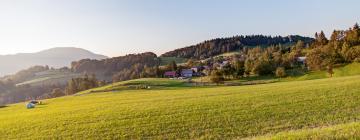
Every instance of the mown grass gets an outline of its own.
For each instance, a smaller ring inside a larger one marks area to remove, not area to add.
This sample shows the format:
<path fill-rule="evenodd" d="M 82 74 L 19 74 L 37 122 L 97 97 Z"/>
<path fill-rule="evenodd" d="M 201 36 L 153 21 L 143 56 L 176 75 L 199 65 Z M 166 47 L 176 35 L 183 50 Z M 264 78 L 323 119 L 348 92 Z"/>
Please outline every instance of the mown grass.
<path fill-rule="evenodd" d="M 40 105 L 33 109 L 26 109 L 24 103 L 10 105 L 4 108 L 0 108 L 0 136 L 4 139 L 50 139 L 124 139 L 186 139 L 236 139 L 265 136 L 277 138 L 282 138 L 282 134 L 275 135 L 279 133 L 306 130 L 350 123 L 357 123 L 360 118 L 360 76 L 345 77 L 303 81 L 283 82 L 259 85 L 222 87 L 193 88 L 189 87 L 155 90 L 128 90 L 113 92 L 106 92 L 94 94 L 88 94 L 81 96 L 69 96 L 55 99 L 45 100 L 45 105 Z M 360 134 L 350 130 L 342 132 L 350 136 L 359 138 Z M 326 133 L 331 135 L 334 133 Z"/>
<path fill-rule="evenodd" d="M 356 62 L 353 63 L 348 65 L 347 65 L 343 67 L 338 68 L 334 70 L 334 76 L 337 77 L 345 76 L 358 75 L 360 74 L 360 63 Z"/>
<path fill-rule="evenodd" d="M 169 89 L 174 89 L 184 87 L 190 87 L 191 85 L 188 81 L 184 80 L 171 79 L 163 78 L 141 78 L 143 79 L 138 79 L 120 82 L 115 83 L 104 86 L 80 92 L 78 94 L 92 93 L 97 92 L 109 92 L 109 91 L 113 92 L 126 90 L 137 89 L 142 89 L 137 87 L 149 87 L 146 89 L 150 90 Z"/>
<path fill-rule="evenodd" d="M 342 67 L 334 68 L 334 72 L 333 77 L 339 77 L 346 76 L 359 75 L 360 73 L 360 63 L 355 62 L 353 63 L 352 63 Z M 314 71 L 316 72 L 311 72 L 297 78 L 296 80 L 308 80 L 317 79 L 328 78 L 331 76 L 325 71 Z"/>
<path fill-rule="evenodd" d="M 354 123 L 342 124 L 333 126 L 316 128 L 308 129 L 294 130 L 296 131 L 281 132 L 277 134 L 251 138 L 248 139 L 257 139 L 261 140 L 274 139 L 355 139 L 359 139 L 360 133 L 360 125 L 359 121 Z"/>

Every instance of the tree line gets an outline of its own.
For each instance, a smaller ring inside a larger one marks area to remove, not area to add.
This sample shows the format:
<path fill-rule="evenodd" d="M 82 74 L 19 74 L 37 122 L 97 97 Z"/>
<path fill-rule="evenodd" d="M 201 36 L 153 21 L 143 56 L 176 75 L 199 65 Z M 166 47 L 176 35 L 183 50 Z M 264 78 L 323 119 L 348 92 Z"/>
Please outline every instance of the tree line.
<path fill-rule="evenodd" d="M 307 54 L 307 63 L 309 67 L 313 70 L 327 70 L 330 72 L 332 71 L 333 65 L 343 63 L 360 62 L 360 31 L 359 26 L 360 25 L 356 24 L 352 27 L 347 30 L 334 30 L 331 35 L 329 39 L 325 36 L 323 32 L 317 33 L 315 35 L 315 41 L 311 45 L 309 50 Z"/>
<path fill-rule="evenodd" d="M 299 40 L 296 44 L 289 46 L 277 45 L 264 48 L 259 47 L 240 50 L 240 54 L 233 56 L 232 62 L 219 69 L 214 68 L 211 74 L 211 80 L 214 82 L 220 82 L 228 78 L 234 78 L 245 77 L 251 75 L 274 75 L 278 77 L 285 77 L 289 72 L 286 71 L 302 69 L 300 70 L 313 71 L 323 70 L 327 71 L 330 77 L 334 74 L 333 69 L 335 65 L 350 63 L 355 62 L 360 62 L 360 32 L 359 25 L 357 24 L 347 30 L 334 30 L 329 40 L 325 35 L 323 31 L 319 33 L 315 33 L 315 40 L 309 43 Z M 305 59 L 304 63 L 298 61 L 299 57 L 304 57 Z M 215 63 L 220 60 L 210 59 L 211 63 Z"/>
<path fill-rule="evenodd" d="M 275 37 L 260 35 L 252 35 L 248 36 L 236 36 L 228 38 L 219 38 L 206 41 L 198 44 L 183 48 L 177 49 L 173 51 L 167 52 L 160 56 L 169 57 L 191 58 L 198 59 L 203 59 L 229 52 L 240 50 L 247 47 L 256 46 L 265 46 L 265 47 L 273 45 L 283 44 L 288 44 L 295 43 L 300 40 L 308 43 L 314 39 L 308 37 L 304 37 L 296 35 L 291 35 L 286 37 L 276 36 Z"/>
<path fill-rule="evenodd" d="M 85 59 L 78 61 L 72 62 L 71 66 L 71 70 L 74 72 L 79 73 L 84 73 L 95 74 L 99 79 L 109 81 L 118 79 L 119 80 L 124 80 L 132 78 L 135 78 L 135 74 L 137 75 L 142 69 L 144 66 L 151 67 L 155 66 L 160 64 L 160 60 L 158 59 L 157 55 L 151 52 L 147 52 L 145 53 L 135 54 L 131 54 L 124 56 L 109 58 L 110 59 L 96 60 Z"/>

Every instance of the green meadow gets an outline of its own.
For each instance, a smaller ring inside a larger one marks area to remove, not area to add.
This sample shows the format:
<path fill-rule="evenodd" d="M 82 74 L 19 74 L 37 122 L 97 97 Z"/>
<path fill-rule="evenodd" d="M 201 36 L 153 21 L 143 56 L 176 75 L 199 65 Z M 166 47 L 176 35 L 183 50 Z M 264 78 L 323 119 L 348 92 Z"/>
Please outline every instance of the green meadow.
<path fill-rule="evenodd" d="M 25 109 L 25 103 L 12 104 L 6 107 L 0 108 L 0 139 L 130 139 L 300 139 L 353 139 L 360 138 L 360 76 L 335 77 L 323 79 L 279 82 L 266 84 L 239 86 L 214 86 L 192 87 L 185 81 L 181 81 L 165 79 L 142 79 L 116 83 L 111 85 L 90 90 L 71 96 L 45 100 L 43 105 L 39 105 L 32 109 Z M 146 85 L 145 89 L 141 85 Z"/>

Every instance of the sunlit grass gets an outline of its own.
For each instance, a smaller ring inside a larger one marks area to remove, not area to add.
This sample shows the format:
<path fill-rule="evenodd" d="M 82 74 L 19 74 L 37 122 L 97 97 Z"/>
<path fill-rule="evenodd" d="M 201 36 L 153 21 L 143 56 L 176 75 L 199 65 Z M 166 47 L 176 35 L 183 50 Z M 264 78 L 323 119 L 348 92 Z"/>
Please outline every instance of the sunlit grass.
<path fill-rule="evenodd" d="M 32 139 L 43 138 L 86 139 L 90 138 L 95 139 L 137 139 L 141 138 L 158 139 L 195 139 L 202 138 L 206 139 L 215 138 L 227 139 L 234 138 L 246 138 L 299 130 L 357 122 L 360 118 L 360 76 L 353 76 L 349 77 L 333 78 L 315 80 L 286 82 L 258 85 L 222 87 L 207 87 L 201 88 L 183 87 L 170 89 L 138 90 L 125 90 L 113 92 L 107 92 L 92 94 L 85 94 L 81 96 L 69 96 L 55 99 L 45 100 L 45 105 L 40 105 L 33 109 L 26 109 L 24 103 L 16 104 L 0 109 L 0 136 L 4 139 L 16 139 L 25 138 Z M 343 131 L 349 135 L 353 134 L 353 131 Z M 358 132 L 353 135 L 360 137 Z"/>

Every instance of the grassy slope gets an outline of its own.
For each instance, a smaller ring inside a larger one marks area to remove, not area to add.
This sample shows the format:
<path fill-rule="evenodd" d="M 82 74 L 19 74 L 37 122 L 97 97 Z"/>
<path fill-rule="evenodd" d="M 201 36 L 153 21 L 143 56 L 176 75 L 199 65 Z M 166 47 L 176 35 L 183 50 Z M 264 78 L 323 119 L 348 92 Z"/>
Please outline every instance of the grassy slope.
<path fill-rule="evenodd" d="M 347 65 L 344 67 L 338 68 L 334 70 L 334 76 L 337 77 L 345 76 L 354 75 L 359 75 L 360 73 L 360 63 L 358 63 L 354 62 L 354 63 Z"/>
<path fill-rule="evenodd" d="M 45 105 L 41 105 L 34 109 L 27 110 L 23 103 L 11 105 L 0 109 L 0 136 L 5 139 L 20 138 L 31 138 L 31 139 L 52 137 L 63 138 L 158 138 L 240 138 L 267 135 L 276 138 L 284 135 L 276 133 L 292 130 L 299 133 L 312 133 L 311 128 L 345 124 L 350 123 L 350 127 L 359 128 L 356 121 L 360 119 L 360 76 L 345 77 L 302 81 L 284 82 L 260 85 L 229 87 L 221 87 L 195 88 L 181 87 L 173 89 L 135 90 L 131 90 L 71 96 L 47 100 Z M 360 137 L 359 133 L 345 130 L 344 133 L 348 136 L 355 136 Z M 285 138 L 294 134 L 290 131 Z M 298 129 L 303 129 L 310 132 L 304 132 Z"/>
<path fill-rule="evenodd" d="M 354 63 L 349 64 L 343 67 L 335 68 L 334 71 L 334 75 L 332 76 L 337 77 L 346 76 L 359 75 L 360 73 L 360 63 L 358 63 L 354 62 Z M 296 80 L 306 80 L 317 79 L 326 78 L 330 77 L 328 73 L 325 71 L 317 71 L 315 72 L 311 72 L 303 76 L 297 78 Z"/>
<path fill-rule="evenodd" d="M 358 139 L 360 136 L 360 123 L 358 122 L 352 122 L 354 123 L 350 123 L 337 125 L 327 127 L 323 127 L 310 129 L 305 129 L 297 130 L 293 131 L 283 132 L 273 135 L 269 135 L 251 138 L 248 139 L 257 139 L 261 140 L 272 139 Z"/>
<path fill-rule="evenodd" d="M 164 78 L 144 78 L 142 79 L 138 79 L 126 81 L 119 82 L 111 84 L 101 87 L 88 90 L 77 93 L 78 94 L 84 94 L 98 92 L 106 92 L 113 91 L 111 92 L 118 91 L 129 90 L 136 89 L 136 86 L 149 86 L 149 89 L 153 90 L 164 89 L 174 89 L 182 87 L 187 87 L 191 86 L 190 84 L 185 81 L 181 80 L 172 80 Z"/>

